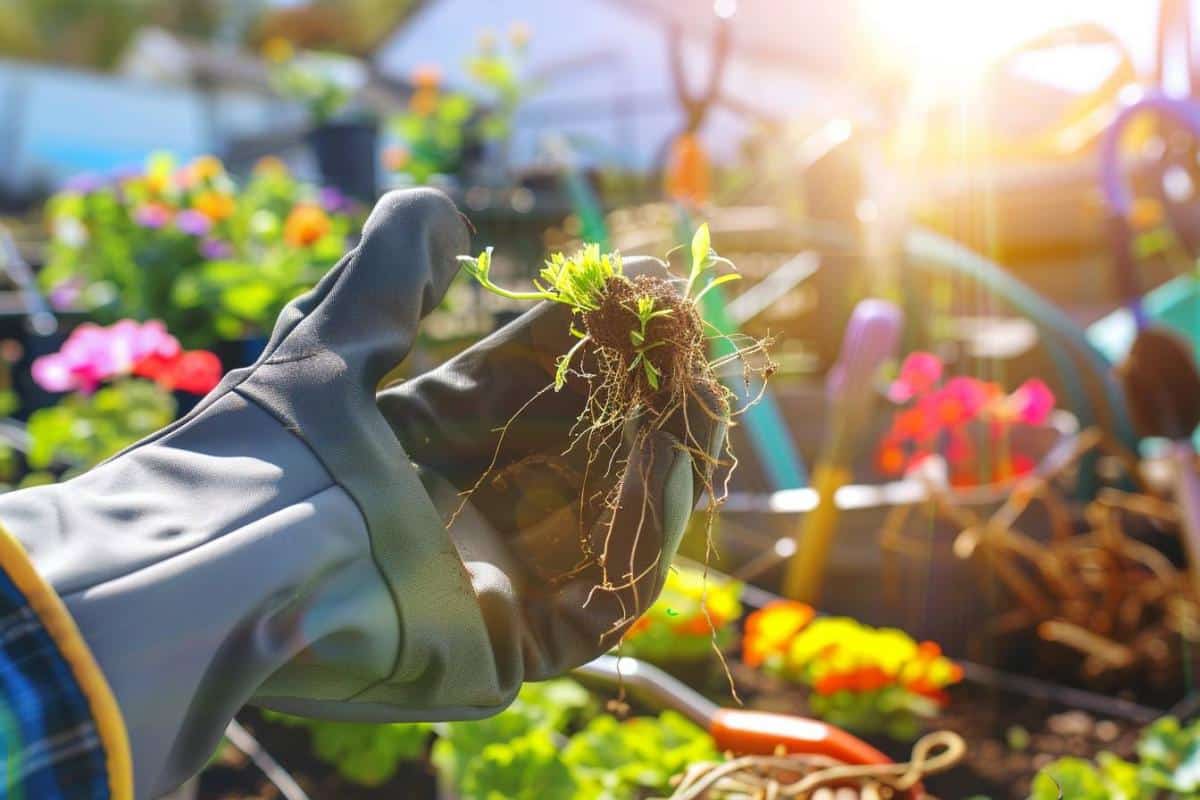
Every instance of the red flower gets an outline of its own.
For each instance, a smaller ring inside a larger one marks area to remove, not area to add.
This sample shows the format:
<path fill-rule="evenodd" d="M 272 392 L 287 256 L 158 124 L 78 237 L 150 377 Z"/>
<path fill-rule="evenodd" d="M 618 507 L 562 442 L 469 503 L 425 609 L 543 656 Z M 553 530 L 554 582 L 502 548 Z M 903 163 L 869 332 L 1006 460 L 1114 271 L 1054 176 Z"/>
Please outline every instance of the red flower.
<path fill-rule="evenodd" d="M 135 375 L 152 379 L 168 390 L 177 390 L 195 394 L 208 394 L 220 381 L 223 372 L 219 359 L 211 352 L 201 350 L 182 352 L 170 358 L 152 355 L 139 361 L 134 367 L 133 371 Z"/>
<path fill-rule="evenodd" d="M 965 424 L 976 418 L 987 404 L 992 395 L 996 393 L 997 387 L 974 378 L 961 376 L 950 379 L 942 389 L 927 396 L 921 404 L 939 425 L 949 427 Z"/>

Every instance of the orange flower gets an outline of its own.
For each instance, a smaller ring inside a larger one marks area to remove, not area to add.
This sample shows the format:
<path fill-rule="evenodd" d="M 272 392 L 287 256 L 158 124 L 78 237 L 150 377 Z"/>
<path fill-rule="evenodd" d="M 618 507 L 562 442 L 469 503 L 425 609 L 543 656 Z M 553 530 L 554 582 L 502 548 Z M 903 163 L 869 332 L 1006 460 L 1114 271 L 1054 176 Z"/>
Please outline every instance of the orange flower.
<path fill-rule="evenodd" d="M 641 616 L 635 620 L 633 624 L 628 628 L 623 636 L 623 639 L 629 639 L 650 628 L 652 623 L 648 616 Z"/>
<path fill-rule="evenodd" d="M 193 207 L 212 221 L 217 222 L 231 217 L 236 209 L 236 203 L 233 197 L 228 194 L 214 191 L 205 191 L 196 196 L 193 201 Z"/>
<path fill-rule="evenodd" d="M 672 145 L 667 172 L 666 189 L 669 198 L 698 205 L 708 201 L 710 188 L 710 166 L 708 156 L 697 136 L 692 133 L 684 133 Z"/>
<path fill-rule="evenodd" d="M 309 247 L 328 234 L 331 227 L 330 219 L 323 210 L 317 206 L 305 204 L 296 206 L 289 215 L 284 226 L 284 240 L 296 247 Z"/>
<path fill-rule="evenodd" d="M 510 26 L 508 34 L 511 44 L 516 48 L 521 49 L 527 46 L 532 36 L 532 29 L 528 23 L 521 21 L 517 21 Z"/>
<path fill-rule="evenodd" d="M 407 166 L 411 159 L 411 154 L 406 148 L 394 145 L 386 148 L 383 155 L 385 167 L 390 171 L 398 171 Z"/>
<path fill-rule="evenodd" d="M 439 97 L 437 87 L 431 88 L 420 88 L 410 97 L 409 104 L 409 109 L 413 113 L 423 117 L 428 116 L 436 109 Z"/>
<path fill-rule="evenodd" d="M 441 81 L 441 71 L 436 65 L 423 65 L 415 69 L 412 74 L 410 80 L 414 87 L 420 90 L 437 89 Z"/>
<path fill-rule="evenodd" d="M 1165 217 L 1165 212 L 1161 203 L 1155 198 L 1142 196 L 1134 200 L 1132 207 L 1128 216 L 1129 221 L 1136 230 L 1145 231 L 1155 228 L 1162 224 Z"/>
<path fill-rule="evenodd" d="M 795 635 L 813 619 L 815 612 L 809 605 L 793 601 L 781 600 L 768 605 L 747 617 L 743 642 L 743 660 L 749 667 L 760 667 L 771 654 L 784 652 Z"/>

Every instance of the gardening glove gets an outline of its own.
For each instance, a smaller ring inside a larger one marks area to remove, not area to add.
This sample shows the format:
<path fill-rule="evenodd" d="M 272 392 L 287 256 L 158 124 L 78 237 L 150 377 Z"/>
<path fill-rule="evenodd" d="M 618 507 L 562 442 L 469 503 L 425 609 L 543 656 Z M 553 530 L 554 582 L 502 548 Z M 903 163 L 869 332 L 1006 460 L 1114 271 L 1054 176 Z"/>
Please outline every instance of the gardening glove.
<path fill-rule="evenodd" d="M 589 383 L 573 375 L 560 392 L 553 389 L 557 358 L 573 346 L 571 309 L 561 304 L 545 302 L 438 368 L 379 393 L 378 404 L 407 453 L 418 466 L 429 495 L 450 520 L 449 533 L 479 588 L 486 586 L 500 590 L 481 595 L 493 630 L 509 629 L 508 640 L 521 643 L 525 679 L 546 679 L 585 662 L 619 641 L 620 635 L 657 597 L 692 510 L 710 475 L 724 442 L 725 426 L 716 398 L 698 388 L 696 397 L 658 429 L 640 437 L 637 420 L 622 431 L 591 431 L 582 417 Z M 657 273 L 669 278 L 661 261 L 643 258 L 625 260 L 626 275 Z M 580 371 L 590 372 L 596 365 L 585 362 Z M 619 498 L 606 495 L 616 483 Z"/>
<path fill-rule="evenodd" d="M 497 712 L 511 700 L 523 679 L 574 665 L 609 642 L 593 636 L 617 620 L 596 620 L 539 593 L 526 605 L 527 578 L 510 561 L 534 560 L 540 532 L 506 562 L 502 551 L 523 532 L 490 528 L 485 513 L 469 507 L 457 518 L 453 540 L 442 523 L 450 501 L 442 493 L 440 508 L 429 493 L 459 476 L 440 477 L 405 451 L 375 399 L 380 382 L 408 353 L 420 318 L 437 306 L 469 241 L 457 211 L 445 197 L 427 189 L 384 196 L 366 223 L 362 240 L 313 290 L 286 307 L 262 356 L 252 367 L 233 372 L 187 416 L 75 480 L 0 496 L 0 520 L 18 539 L 68 607 L 117 699 L 129 732 L 137 797 L 153 797 L 172 789 L 204 764 L 232 715 L 248 700 L 303 714 L 363 722 L 474 718 Z M 672 548 L 694 499 L 691 459 L 665 439 L 653 436 L 627 467 L 648 479 L 626 490 L 645 494 L 656 514 L 621 555 Z M 464 392 L 462 408 L 421 407 L 424 455 L 463 449 L 455 434 L 472 405 Z M 443 381 L 498 390 L 496 365 L 468 354 Z M 484 420 L 496 398 L 477 396 L 476 420 Z M 432 397 L 435 381 L 416 385 L 405 397 Z M 656 551 L 654 578 L 640 599 L 646 602 L 666 560 Z M 543 383 L 503 384 L 529 398 Z M 562 621 L 529 617 L 562 611 Z M 495 351 L 495 337 L 473 352 Z"/>

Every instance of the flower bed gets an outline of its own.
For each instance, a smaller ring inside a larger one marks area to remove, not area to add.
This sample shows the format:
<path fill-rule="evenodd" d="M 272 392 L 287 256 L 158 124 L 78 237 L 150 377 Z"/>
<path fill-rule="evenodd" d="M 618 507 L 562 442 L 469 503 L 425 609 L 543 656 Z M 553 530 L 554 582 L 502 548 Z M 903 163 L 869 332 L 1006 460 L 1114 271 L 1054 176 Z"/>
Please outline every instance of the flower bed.
<path fill-rule="evenodd" d="M 296 180 L 279 160 L 263 160 L 247 183 L 239 187 L 216 158 L 202 157 L 182 166 L 168 155 L 152 157 L 143 170 L 111 177 L 82 176 L 48 203 L 47 214 L 53 237 L 39 280 L 56 307 L 80 309 L 100 323 L 126 318 L 163 320 L 186 346 L 211 346 L 219 340 L 233 340 L 266 334 L 284 305 L 317 281 L 347 249 L 348 238 L 357 232 L 360 214 L 354 203 L 335 190 L 322 190 Z"/>

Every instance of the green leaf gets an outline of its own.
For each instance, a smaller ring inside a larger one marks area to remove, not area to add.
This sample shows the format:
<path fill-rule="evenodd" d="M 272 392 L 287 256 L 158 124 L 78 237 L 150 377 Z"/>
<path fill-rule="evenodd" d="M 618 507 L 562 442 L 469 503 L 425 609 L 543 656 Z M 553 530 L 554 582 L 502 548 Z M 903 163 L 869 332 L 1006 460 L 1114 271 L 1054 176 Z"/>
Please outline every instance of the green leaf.
<path fill-rule="evenodd" d="M 741 275 L 737 273 L 729 273 L 717 277 L 710 282 L 693 298 L 698 301 L 711 290 L 720 285 L 742 279 Z"/>
<path fill-rule="evenodd" d="M 648 382 L 654 390 L 658 390 L 660 388 L 659 379 L 659 371 L 648 360 L 643 358 L 642 362 L 645 369 L 645 374 Z"/>
<path fill-rule="evenodd" d="M 1032 785 L 1031 800 L 1110 800 L 1101 775 L 1091 763 L 1082 759 L 1074 758 L 1062 758 L 1050 764 L 1036 775 Z"/>

